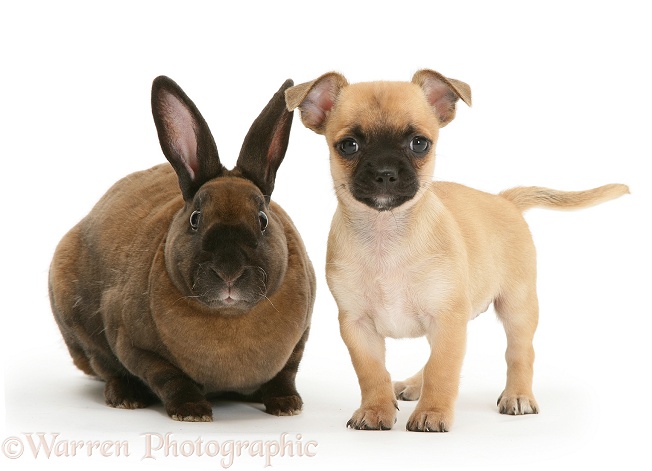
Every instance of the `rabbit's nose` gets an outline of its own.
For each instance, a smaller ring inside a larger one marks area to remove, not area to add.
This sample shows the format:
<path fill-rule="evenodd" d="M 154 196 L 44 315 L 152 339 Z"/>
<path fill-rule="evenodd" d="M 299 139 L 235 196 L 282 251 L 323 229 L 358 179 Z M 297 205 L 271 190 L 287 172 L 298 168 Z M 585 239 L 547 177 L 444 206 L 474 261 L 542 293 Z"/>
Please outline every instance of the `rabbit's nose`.
<path fill-rule="evenodd" d="M 244 267 L 237 267 L 239 268 L 231 267 L 213 267 L 212 270 L 214 273 L 230 287 L 241 277 L 244 271 Z"/>

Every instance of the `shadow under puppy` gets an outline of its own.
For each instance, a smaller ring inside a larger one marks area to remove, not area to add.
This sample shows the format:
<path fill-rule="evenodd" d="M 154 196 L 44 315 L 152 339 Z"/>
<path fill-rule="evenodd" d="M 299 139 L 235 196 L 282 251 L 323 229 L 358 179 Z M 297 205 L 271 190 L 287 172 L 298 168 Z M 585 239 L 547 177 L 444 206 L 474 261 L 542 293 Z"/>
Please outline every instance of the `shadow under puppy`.
<path fill-rule="evenodd" d="M 328 239 L 327 281 L 338 306 L 341 335 L 348 348 L 361 387 L 362 403 L 346 425 L 356 429 L 390 429 L 396 421 L 396 399 L 420 400 L 406 425 L 409 431 L 445 432 L 451 428 L 465 348 L 467 322 L 487 309 L 492 302 L 507 334 L 507 382 L 497 402 L 501 414 L 536 414 L 539 409 L 532 392 L 534 353 L 532 343 L 538 320 L 535 249 L 522 211 L 535 206 L 570 209 L 593 205 L 628 193 L 627 186 L 615 184 L 580 192 L 563 192 L 537 187 L 514 188 L 495 196 L 454 183 L 432 182 L 438 131 L 454 118 L 458 98 L 471 105 L 470 86 L 430 70 L 420 70 L 410 82 L 376 82 L 349 84 L 344 76 L 333 72 L 285 91 L 289 111 L 299 107 L 304 125 L 325 136 L 329 148 L 331 171 L 338 203 Z M 408 380 L 393 384 L 385 367 L 385 338 L 417 337 L 426 335 L 432 351 L 424 368 Z"/>
<path fill-rule="evenodd" d="M 76 367 L 105 381 L 105 398 L 108 406 L 133 409 L 145 407 L 160 399 L 171 418 L 186 421 L 212 421 L 212 408 L 206 393 L 234 392 L 263 403 L 271 415 L 292 415 L 301 412 L 303 402 L 295 386 L 295 377 L 308 335 L 315 294 L 315 274 L 299 234 L 285 211 L 270 199 L 276 174 L 287 148 L 293 115 L 285 109 L 284 90 L 293 84 L 288 79 L 250 127 L 234 169 L 228 170 L 221 164 L 212 134 L 195 105 L 171 79 L 159 76 L 152 86 L 152 110 L 162 150 L 169 162 L 125 177 L 110 188 L 88 215 L 64 236 L 55 252 L 50 271 L 49 292 L 53 312 Z"/>

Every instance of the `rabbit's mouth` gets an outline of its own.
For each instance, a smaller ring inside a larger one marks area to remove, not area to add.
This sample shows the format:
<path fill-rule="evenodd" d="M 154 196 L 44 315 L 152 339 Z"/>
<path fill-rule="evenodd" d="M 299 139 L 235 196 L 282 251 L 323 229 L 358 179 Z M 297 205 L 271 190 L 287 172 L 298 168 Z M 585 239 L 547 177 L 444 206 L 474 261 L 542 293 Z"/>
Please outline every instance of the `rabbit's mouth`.
<path fill-rule="evenodd" d="M 199 300 L 210 307 L 216 309 L 230 308 L 231 309 L 240 310 L 244 312 L 250 310 L 258 301 L 238 296 L 234 291 L 229 294 L 210 295 L 198 296 Z"/>
<path fill-rule="evenodd" d="M 212 308 L 227 308 L 243 310 L 249 310 L 263 298 L 265 294 L 265 288 L 263 283 L 259 281 L 257 277 L 245 270 L 236 277 L 229 278 L 225 276 L 217 274 L 215 270 L 210 269 L 198 273 L 192 288 L 197 299 Z"/>
<path fill-rule="evenodd" d="M 241 298 L 239 290 L 234 287 L 232 283 L 228 283 L 222 295 L 220 300 L 223 304 L 227 306 L 231 306 L 236 304 L 242 301 L 248 301 Z"/>
<path fill-rule="evenodd" d="M 245 296 L 240 289 L 229 287 L 224 287 L 216 291 L 199 296 L 200 300 L 212 308 L 223 308 L 225 307 L 245 310 L 249 309 L 258 302 L 258 299 L 253 299 L 249 296 Z"/>

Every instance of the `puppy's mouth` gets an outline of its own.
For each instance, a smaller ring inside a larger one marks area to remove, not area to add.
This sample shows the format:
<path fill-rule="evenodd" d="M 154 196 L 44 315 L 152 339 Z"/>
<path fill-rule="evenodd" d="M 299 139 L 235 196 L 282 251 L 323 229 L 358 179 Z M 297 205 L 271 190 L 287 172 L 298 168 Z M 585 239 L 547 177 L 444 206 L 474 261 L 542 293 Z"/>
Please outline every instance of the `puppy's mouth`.
<path fill-rule="evenodd" d="M 389 211 L 396 208 L 400 206 L 411 199 L 411 197 L 404 196 L 388 195 L 384 194 L 371 197 L 355 198 L 359 201 L 374 209 L 378 211 Z"/>
<path fill-rule="evenodd" d="M 351 193 L 354 198 L 371 208 L 380 211 L 390 211 L 400 206 L 414 198 L 418 190 L 418 183 L 414 180 L 402 181 L 391 187 L 387 185 L 378 185 L 376 181 L 358 180 L 351 185 Z"/>

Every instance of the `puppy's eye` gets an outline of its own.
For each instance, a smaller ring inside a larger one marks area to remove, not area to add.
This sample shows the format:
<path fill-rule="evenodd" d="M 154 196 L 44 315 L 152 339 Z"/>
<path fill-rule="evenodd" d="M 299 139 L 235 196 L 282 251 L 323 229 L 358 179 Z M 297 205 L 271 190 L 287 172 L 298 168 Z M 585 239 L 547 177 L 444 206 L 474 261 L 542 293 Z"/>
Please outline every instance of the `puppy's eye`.
<path fill-rule="evenodd" d="M 261 230 L 261 232 L 264 232 L 268 225 L 268 217 L 263 211 L 259 211 L 259 219 Z"/>
<path fill-rule="evenodd" d="M 415 136 L 410 143 L 410 149 L 417 154 L 421 154 L 426 152 L 430 148 L 430 143 L 428 139 L 422 136 Z"/>
<path fill-rule="evenodd" d="M 351 156 L 359 151 L 359 144 L 355 139 L 351 138 L 347 138 L 343 140 L 338 144 L 338 149 L 342 155 L 347 156 Z"/>
<path fill-rule="evenodd" d="M 198 229 L 199 224 L 201 217 L 201 212 L 197 210 L 193 211 L 191 215 L 189 220 L 191 229 L 195 231 Z"/>

